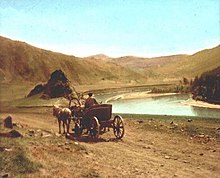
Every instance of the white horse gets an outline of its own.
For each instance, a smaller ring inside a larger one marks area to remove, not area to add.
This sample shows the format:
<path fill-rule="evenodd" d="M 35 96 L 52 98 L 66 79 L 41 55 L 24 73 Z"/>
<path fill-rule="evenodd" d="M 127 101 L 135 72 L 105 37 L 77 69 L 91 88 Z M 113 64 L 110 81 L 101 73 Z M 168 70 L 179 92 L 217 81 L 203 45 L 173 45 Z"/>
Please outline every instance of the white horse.
<path fill-rule="evenodd" d="M 55 105 L 53 107 L 53 116 L 57 117 L 59 126 L 59 133 L 61 133 L 61 121 L 63 124 L 63 128 L 64 132 L 62 133 L 66 133 L 65 130 L 65 125 L 67 129 L 67 133 L 69 133 L 70 124 L 72 115 L 71 112 L 72 111 L 68 108 L 60 108 L 59 106 Z"/>

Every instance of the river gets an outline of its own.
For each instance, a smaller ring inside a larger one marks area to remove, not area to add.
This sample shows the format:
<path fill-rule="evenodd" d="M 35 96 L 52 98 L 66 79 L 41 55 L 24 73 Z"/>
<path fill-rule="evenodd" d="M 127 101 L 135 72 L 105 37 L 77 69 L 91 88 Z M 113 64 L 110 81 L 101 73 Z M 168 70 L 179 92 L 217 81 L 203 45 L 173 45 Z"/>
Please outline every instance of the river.
<path fill-rule="evenodd" d="M 196 107 L 183 104 L 183 102 L 189 99 L 191 97 L 188 95 L 173 95 L 169 96 L 163 96 L 146 98 L 138 99 L 115 100 L 110 102 L 113 106 L 113 113 L 117 113 L 138 114 L 142 114 L 163 115 L 171 115 L 176 116 L 174 115 L 183 116 L 196 116 L 201 117 L 216 118 L 220 118 L 220 109 L 215 109 Z"/>

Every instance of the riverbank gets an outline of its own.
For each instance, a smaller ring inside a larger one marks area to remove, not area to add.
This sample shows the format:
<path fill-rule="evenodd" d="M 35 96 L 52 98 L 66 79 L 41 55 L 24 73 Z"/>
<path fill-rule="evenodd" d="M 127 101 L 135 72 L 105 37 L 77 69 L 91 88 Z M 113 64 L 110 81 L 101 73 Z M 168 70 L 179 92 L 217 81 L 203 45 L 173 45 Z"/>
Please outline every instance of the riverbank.
<path fill-rule="evenodd" d="M 167 96 L 176 95 L 179 93 L 151 93 L 151 90 L 147 90 L 149 91 L 140 92 L 136 92 L 126 93 L 118 95 L 108 98 L 105 102 L 107 103 L 111 101 L 114 101 L 124 99 L 122 100 L 136 99 L 147 98 L 154 97 Z"/>
<path fill-rule="evenodd" d="M 216 104 L 212 104 L 202 101 L 196 100 L 198 101 L 191 99 L 189 99 L 187 100 L 181 103 L 184 103 L 182 104 L 198 107 L 207 108 L 216 109 L 220 109 L 220 105 Z"/>

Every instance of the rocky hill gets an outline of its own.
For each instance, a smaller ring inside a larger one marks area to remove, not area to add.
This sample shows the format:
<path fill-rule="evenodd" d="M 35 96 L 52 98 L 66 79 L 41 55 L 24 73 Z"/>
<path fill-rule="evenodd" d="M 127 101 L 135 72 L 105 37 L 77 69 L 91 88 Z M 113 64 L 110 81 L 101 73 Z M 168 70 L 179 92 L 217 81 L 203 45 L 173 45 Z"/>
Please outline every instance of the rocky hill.
<path fill-rule="evenodd" d="M 69 81 L 63 71 L 59 70 L 57 70 L 52 73 L 50 78 L 46 84 L 39 84 L 33 89 L 30 92 L 27 96 L 28 97 L 41 93 L 41 98 L 53 98 L 62 97 L 66 97 L 71 94 L 72 94 L 73 90 L 70 85 Z"/>

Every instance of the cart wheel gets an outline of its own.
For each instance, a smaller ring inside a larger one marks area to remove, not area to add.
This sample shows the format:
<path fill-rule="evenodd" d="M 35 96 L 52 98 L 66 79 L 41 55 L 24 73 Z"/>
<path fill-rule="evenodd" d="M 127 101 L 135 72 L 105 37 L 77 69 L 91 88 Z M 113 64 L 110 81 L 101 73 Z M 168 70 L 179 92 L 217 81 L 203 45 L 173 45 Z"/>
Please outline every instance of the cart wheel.
<path fill-rule="evenodd" d="M 94 116 L 91 120 L 91 121 L 90 136 L 93 138 L 98 138 L 100 129 L 100 125 L 98 119 L 95 117 Z"/>
<path fill-rule="evenodd" d="M 75 123 L 75 126 L 74 131 L 76 135 L 76 136 L 80 136 L 82 133 L 82 128 L 81 128 L 79 123 Z"/>
<path fill-rule="evenodd" d="M 114 117 L 113 126 L 114 135 L 115 135 L 117 139 L 121 139 L 124 135 L 124 125 L 122 117 L 119 115 L 118 115 Z"/>

